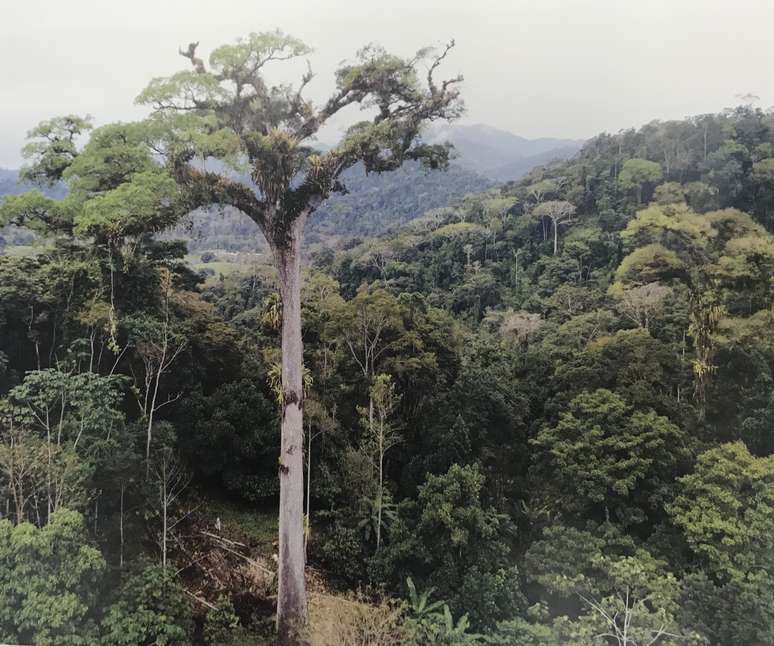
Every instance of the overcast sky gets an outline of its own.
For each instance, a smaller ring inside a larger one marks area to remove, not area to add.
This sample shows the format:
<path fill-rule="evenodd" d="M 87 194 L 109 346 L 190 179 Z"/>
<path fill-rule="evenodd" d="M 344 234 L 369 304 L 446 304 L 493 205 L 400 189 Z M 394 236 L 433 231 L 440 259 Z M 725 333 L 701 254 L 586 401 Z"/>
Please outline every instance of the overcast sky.
<path fill-rule="evenodd" d="M 545 136 L 585 138 L 604 130 L 612 132 L 657 118 L 667 119 L 719 110 L 738 103 L 737 94 L 758 94 L 761 108 L 774 105 L 774 0 L 268 0 L 0 0 L 0 167 L 18 167 L 25 132 L 42 119 L 65 113 L 93 114 L 98 123 L 143 117 L 144 110 L 133 105 L 134 98 L 151 77 L 170 73 L 187 63 L 177 55 L 177 47 L 199 39 L 201 55 L 248 32 L 279 28 L 301 38 L 316 50 L 309 58 L 317 75 L 309 94 L 321 101 L 332 88 L 332 71 L 366 42 L 380 42 L 395 53 L 408 54 L 425 45 L 456 39 L 457 47 L 445 66 L 447 75 L 463 73 L 467 123 L 485 123 L 530 138 Z"/>

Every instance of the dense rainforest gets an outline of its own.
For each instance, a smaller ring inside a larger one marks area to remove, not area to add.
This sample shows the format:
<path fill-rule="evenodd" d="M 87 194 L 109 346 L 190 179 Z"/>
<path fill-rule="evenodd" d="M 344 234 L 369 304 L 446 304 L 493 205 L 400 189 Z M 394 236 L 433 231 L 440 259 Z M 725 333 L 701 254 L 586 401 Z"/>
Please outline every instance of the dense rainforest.
<path fill-rule="evenodd" d="M 310 644 L 491 644 L 512 646 L 622 644 L 774 645 L 774 236 L 774 114 L 746 107 L 594 137 L 574 158 L 535 169 L 518 181 L 463 196 L 375 237 L 352 237 L 313 247 L 303 260 L 304 506 Z M 169 234 L 180 219 L 167 198 L 175 181 L 157 171 L 145 124 L 114 124 L 95 129 L 81 149 L 75 143 L 89 122 L 71 117 L 49 121 L 31 133 L 29 181 L 44 181 L 57 171 L 68 188 L 67 196 L 29 192 L 4 198 L 0 220 L 33 249 L 6 245 L 0 259 L 0 640 L 36 644 L 274 644 L 279 427 L 284 395 L 280 372 L 282 302 L 274 273 L 266 261 L 226 275 L 197 270 L 186 260 L 187 246 Z M 361 203 L 364 221 L 380 210 Z"/>

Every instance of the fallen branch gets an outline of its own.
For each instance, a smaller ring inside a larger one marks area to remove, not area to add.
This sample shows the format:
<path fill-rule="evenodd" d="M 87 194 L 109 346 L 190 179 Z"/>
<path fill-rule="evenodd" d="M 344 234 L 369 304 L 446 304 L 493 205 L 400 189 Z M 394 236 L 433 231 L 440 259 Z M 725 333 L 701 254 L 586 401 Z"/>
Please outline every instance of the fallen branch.
<path fill-rule="evenodd" d="M 216 611 L 217 607 L 209 602 L 201 598 L 184 588 L 184 591 L 190 596 L 198 602 L 208 608 Z"/>
<path fill-rule="evenodd" d="M 224 542 L 241 547 L 247 547 L 245 544 L 225 538 L 221 536 L 212 533 L 202 529 L 201 534 L 215 539 Z"/>
<path fill-rule="evenodd" d="M 222 543 L 226 542 L 237 545 L 239 544 L 210 533 L 202 530 L 202 533 L 221 542 L 221 544 L 215 546 L 224 550 L 241 558 L 266 573 L 274 577 L 276 573 L 262 565 L 253 559 Z"/>

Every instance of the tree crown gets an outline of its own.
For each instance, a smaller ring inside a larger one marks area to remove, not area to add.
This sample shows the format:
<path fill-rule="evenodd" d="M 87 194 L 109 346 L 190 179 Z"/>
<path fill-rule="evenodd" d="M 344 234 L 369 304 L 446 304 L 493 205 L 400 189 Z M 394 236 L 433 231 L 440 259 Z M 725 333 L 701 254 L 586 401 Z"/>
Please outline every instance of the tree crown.
<path fill-rule="evenodd" d="M 331 192 L 345 190 L 337 178 L 346 169 L 361 161 L 368 173 L 395 170 L 406 160 L 417 160 L 433 169 L 448 164 L 449 146 L 424 144 L 420 133 L 426 122 L 460 117 L 463 107 L 457 86 L 460 76 L 439 82 L 435 79 L 436 70 L 454 45 L 453 41 L 440 52 L 427 47 L 408 60 L 388 53 L 380 46 L 370 45 L 360 50 L 354 62 L 343 65 L 336 72 L 336 91 L 322 106 L 316 106 L 302 94 L 314 75 L 309 68 L 297 86 L 268 84 L 263 73 L 266 65 L 303 56 L 311 50 L 300 41 L 279 31 L 254 34 L 213 51 L 207 64 L 197 56 L 198 42 L 179 52 L 191 61 L 193 69 L 154 79 L 136 100 L 153 107 L 158 149 L 172 167 L 179 182 L 189 187 L 190 208 L 222 203 L 240 209 L 257 222 L 272 243 L 281 245 L 289 225 L 303 210 L 310 214 Z M 353 104 L 376 111 L 373 117 L 350 126 L 337 146 L 322 154 L 308 144 L 331 117 Z M 217 173 L 195 168 L 191 163 L 195 158 L 224 160 L 232 169 Z M 233 171 L 249 174 L 250 181 L 236 178 Z M 420 78 L 420 66 L 427 68 L 423 82 Z"/>

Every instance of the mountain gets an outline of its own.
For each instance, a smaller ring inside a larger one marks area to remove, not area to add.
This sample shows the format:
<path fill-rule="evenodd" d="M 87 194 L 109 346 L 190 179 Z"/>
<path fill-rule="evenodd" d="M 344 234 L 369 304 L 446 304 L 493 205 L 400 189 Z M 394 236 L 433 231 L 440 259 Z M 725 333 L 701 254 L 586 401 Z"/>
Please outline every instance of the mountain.
<path fill-rule="evenodd" d="M 18 171 L 16 171 L 0 168 L 0 196 L 22 192 L 18 184 Z"/>
<path fill-rule="evenodd" d="M 484 124 L 458 125 L 438 126 L 431 131 L 428 138 L 431 142 L 439 142 L 448 141 L 454 145 L 456 158 L 454 163 L 458 166 L 495 182 L 505 182 L 517 180 L 535 167 L 552 161 L 569 159 L 581 149 L 584 140 L 549 138 L 528 139 Z"/>
<path fill-rule="evenodd" d="M 19 183 L 19 170 L 0 168 L 0 198 L 6 195 L 22 193 L 37 188 L 27 184 Z M 50 188 L 44 188 L 43 192 L 51 197 L 60 198 L 66 194 L 66 188 L 62 185 L 58 185 Z"/>

